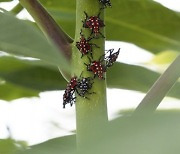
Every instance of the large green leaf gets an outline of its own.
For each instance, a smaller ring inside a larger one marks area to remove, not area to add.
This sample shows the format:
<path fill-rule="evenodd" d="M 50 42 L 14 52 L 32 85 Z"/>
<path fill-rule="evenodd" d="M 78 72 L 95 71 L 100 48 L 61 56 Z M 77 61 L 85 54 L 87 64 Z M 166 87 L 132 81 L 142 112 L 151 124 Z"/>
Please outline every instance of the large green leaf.
<path fill-rule="evenodd" d="M 69 66 L 66 61 L 64 57 L 56 48 L 56 47 L 46 40 L 42 33 L 41 33 L 29 23 L 20 20 L 16 18 L 8 13 L 0 13 L 0 50 L 2 50 L 11 54 L 25 56 L 42 59 L 43 60 L 51 64 L 60 66 L 60 68 L 64 69 L 68 71 L 69 71 Z"/>
<path fill-rule="evenodd" d="M 6 56 L 2 56 L 1 58 L 0 56 L 0 77 L 6 81 L 19 85 L 23 87 L 38 91 L 58 90 L 61 90 L 65 88 L 66 81 L 63 78 L 59 72 L 58 69 L 52 66 L 51 67 L 44 64 L 39 61 L 27 60 L 18 59 L 13 57 Z"/>
<path fill-rule="evenodd" d="M 71 136 L 67 136 L 54 139 L 52 139 L 43 143 L 30 147 L 30 149 L 25 151 L 21 153 L 18 154 L 68 154 L 75 153 L 76 151 L 76 142 L 75 135 Z"/>
<path fill-rule="evenodd" d="M 154 53 L 158 53 L 158 52 L 171 49 L 179 51 L 180 47 L 179 40 L 180 42 L 180 16 L 175 12 L 163 6 L 158 3 L 151 0 L 112 0 L 112 8 L 106 9 L 106 32 L 108 40 L 116 40 L 129 42 L 133 43 Z M 74 36 L 75 20 L 75 1 L 69 0 L 63 0 L 59 1 L 53 0 L 40 0 L 48 9 L 53 16 L 71 36 Z"/>
<path fill-rule="evenodd" d="M 59 72 L 57 68 L 47 64 L 40 61 L 25 60 L 13 57 L 6 56 L 2 56 L 0 59 L 0 77 L 9 83 L 13 83 L 14 85 L 18 85 L 20 89 L 23 88 L 28 88 L 27 95 L 24 90 L 16 90 L 14 86 L 14 92 L 16 97 L 24 96 L 28 96 L 29 93 L 31 97 L 34 93 L 36 96 L 39 91 L 55 90 L 65 90 L 67 82 L 63 78 Z M 157 80 L 160 75 L 159 73 L 152 71 L 143 67 L 121 63 L 115 63 L 107 72 L 107 82 L 108 88 L 117 88 L 133 90 L 144 92 L 146 93 L 156 80 Z M 180 84 L 178 81 L 167 96 L 178 98 L 180 98 L 179 92 L 180 88 Z M 1 92 L 1 99 L 5 98 L 7 100 L 6 94 L 9 95 L 6 90 L 5 92 Z M 13 88 L 10 95 L 13 95 Z M 1 85 L 6 87 L 8 85 Z M 8 97 L 12 99 L 13 97 Z M 18 92 L 20 92 L 18 96 Z"/>
<path fill-rule="evenodd" d="M 176 154 L 180 153 L 179 141 L 180 143 L 180 112 L 173 112 L 171 113 L 160 113 L 147 117 L 142 116 L 138 117 L 122 117 L 115 120 L 110 123 L 108 127 L 102 129 L 100 134 L 96 136 L 91 136 L 93 137 L 89 139 L 94 139 L 92 144 L 87 145 L 86 149 L 83 153 L 90 154 L 111 154 L 109 153 L 118 154 L 148 154 L 169 154 L 171 153 Z"/>
<path fill-rule="evenodd" d="M 180 111 L 163 112 L 162 111 L 150 116 L 140 116 L 138 117 L 122 116 L 110 122 L 94 135 L 90 136 L 87 143 L 83 145 L 84 149 L 80 152 L 76 152 L 76 143 L 75 136 L 71 136 L 58 138 L 50 140 L 46 142 L 30 147 L 30 149 L 25 151 L 19 154 L 50 154 L 48 153 L 57 154 L 85 154 L 83 153 L 90 154 L 111 154 L 109 153 L 117 154 L 121 153 L 126 154 L 132 154 L 130 153 L 137 154 L 168 154 L 172 153 L 175 154 L 179 154 L 180 150 L 179 144 L 180 140 Z M 86 133 L 91 133 L 90 131 Z"/>
<path fill-rule="evenodd" d="M 127 64 L 119 63 L 115 63 L 113 67 L 107 72 L 107 84 L 109 88 L 119 88 L 123 89 L 134 90 L 143 92 L 147 93 L 148 91 L 157 79 L 159 78 L 160 74 L 156 72 L 150 70 L 140 66 L 131 65 Z M 168 94 L 168 96 L 178 98 L 180 98 L 179 92 L 180 88 L 180 83 L 178 82 L 177 82 Z"/>
<path fill-rule="evenodd" d="M 27 88 L 17 85 L 7 82 L 6 82 L 2 84 L 0 84 L 0 99 L 6 100 L 8 101 L 13 100 L 18 98 L 27 97 L 31 97 L 38 96 L 38 95 L 40 91 L 36 90 L 34 90 Z"/>
<path fill-rule="evenodd" d="M 153 59 L 148 63 L 152 64 L 159 65 L 164 65 L 172 63 L 175 58 L 179 55 L 179 52 L 171 51 L 167 51 L 169 50 L 158 53 L 160 54 L 155 54 L 157 55 L 153 57 Z"/>
<path fill-rule="evenodd" d="M 112 9 L 108 9 L 106 21 L 107 21 L 107 38 L 110 38 L 112 40 L 119 40 L 133 43 L 141 47 L 151 51 L 155 53 L 169 49 L 180 50 L 180 43 L 179 45 L 180 37 L 180 16 L 175 12 L 166 8 L 158 3 L 151 0 L 145 0 L 147 1 L 139 0 L 134 1 L 130 0 L 112 0 L 113 5 L 114 4 Z M 116 28 L 116 31 L 112 30 Z"/>
<path fill-rule="evenodd" d="M 17 148 L 15 145 L 15 144 L 14 140 L 8 139 L 0 139 L 0 153 L 3 154 L 14 154 L 16 152 Z"/>
<path fill-rule="evenodd" d="M 17 154 L 18 152 L 19 151 L 25 148 L 23 147 L 26 147 L 26 143 L 22 141 L 17 141 L 10 138 L 6 138 L 8 139 L 0 139 L 0 154 Z"/>
<path fill-rule="evenodd" d="M 40 91 L 55 90 L 61 90 L 65 89 L 66 85 L 66 82 L 61 75 L 58 70 L 58 69 L 52 66 L 48 66 L 40 61 L 28 60 L 19 59 L 14 57 L 6 56 L 1 56 L 0 59 L 0 78 L 4 79 L 4 80 L 20 86 L 34 90 Z M 116 63 L 112 68 L 108 70 L 107 75 L 107 83 L 109 88 L 120 88 L 124 89 L 135 90 L 145 92 L 149 89 L 159 76 L 160 74 L 157 73 L 149 70 L 142 67 L 131 65 L 120 63 Z"/>
<path fill-rule="evenodd" d="M 109 88 L 119 88 L 124 89 L 135 90 L 145 92 L 148 90 L 157 79 L 160 75 L 159 73 L 155 72 L 140 66 L 131 65 L 122 63 L 115 63 L 107 72 L 107 83 Z"/>

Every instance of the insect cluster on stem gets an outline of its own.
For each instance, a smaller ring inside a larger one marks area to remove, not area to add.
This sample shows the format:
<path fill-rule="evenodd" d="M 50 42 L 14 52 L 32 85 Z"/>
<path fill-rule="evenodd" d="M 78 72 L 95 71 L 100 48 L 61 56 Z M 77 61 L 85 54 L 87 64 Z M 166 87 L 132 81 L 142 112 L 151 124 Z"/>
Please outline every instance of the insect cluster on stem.
<path fill-rule="evenodd" d="M 107 6 L 111 7 L 111 3 L 110 0 L 98 0 L 100 5 L 102 5 L 102 6 L 98 14 L 98 15 L 89 16 L 84 10 L 85 18 L 82 22 L 83 22 L 82 28 L 89 29 L 91 34 L 87 37 L 86 38 L 83 34 L 82 29 L 80 31 L 80 40 L 76 42 L 76 46 L 78 50 L 79 50 L 81 54 L 81 58 L 82 58 L 86 55 L 89 60 L 89 64 L 83 63 L 86 67 L 87 71 L 88 71 L 92 72 L 93 76 L 91 77 L 83 77 L 81 72 L 81 74 L 79 78 L 77 78 L 77 76 L 72 77 L 69 83 L 68 83 L 63 96 L 63 108 L 65 108 L 66 104 L 70 104 L 71 107 L 76 101 L 75 93 L 76 93 L 81 97 L 88 99 L 90 99 L 85 95 L 91 94 L 95 94 L 95 92 L 89 92 L 92 88 L 94 82 L 94 78 L 96 78 L 96 77 L 101 80 L 105 79 L 104 75 L 107 70 L 107 68 L 111 67 L 116 61 L 118 57 L 120 51 L 120 47 L 117 52 L 114 52 L 114 48 L 107 51 L 107 53 L 100 56 L 98 60 L 95 60 L 93 56 L 93 47 L 100 48 L 100 47 L 90 41 L 94 39 L 106 38 L 105 37 L 101 32 L 101 28 L 105 26 L 104 22 L 100 17 L 101 11 L 107 7 Z M 90 53 L 90 57 L 88 56 Z"/>
<path fill-rule="evenodd" d="M 72 106 L 75 102 L 76 96 L 75 98 L 75 93 L 76 91 L 78 95 L 87 99 L 90 99 L 84 95 L 89 94 L 91 94 L 95 92 L 90 93 L 89 90 L 91 89 L 94 82 L 93 83 L 93 78 L 89 77 L 85 78 L 86 77 L 82 77 L 82 73 L 81 72 L 80 78 L 75 77 L 77 76 L 71 78 L 70 82 L 68 83 L 63 96 L 63 107 L 64 109 L 66 104 L 70 104 Z"/>

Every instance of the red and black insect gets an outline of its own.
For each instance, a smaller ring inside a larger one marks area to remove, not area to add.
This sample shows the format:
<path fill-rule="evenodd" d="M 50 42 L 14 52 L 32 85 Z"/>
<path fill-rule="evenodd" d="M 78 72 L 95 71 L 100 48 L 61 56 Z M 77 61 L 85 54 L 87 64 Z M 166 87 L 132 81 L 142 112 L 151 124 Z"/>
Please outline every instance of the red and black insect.
<path fill-rule="evenodd" d="M 77 77 L 75 77 L 71 78 L 70 82 L 67 85 L 67 87 L 63 96 L 63 107 L 64 109 L 66 104 L 70 104 L 71 107 L 76 101 L 75 92 L 80 96 L 89 99 L 84 95 L 89 94 L 91 94 L 95 92 L 90 93 L 89 91 L 92 87 L 93 82 L 92 78 L 89 77 L 85 78 L 81 76 L 80 77 L 78 80 Z"/>
<path fill-rule="evenodd" d="M 105 56 L 106 68 L 111 67 L 116 61 L 120 52 L 120 47 L 117 52 L 113 53 L 114 51 L 114 49 L 109 49 L 106 54 L 110 53 L 109 54 L 108 56 Z"/>
<path fill-rule="evenodd" d="M 91 16 L 89 17 L 86 12 L 84 12 L 86 17 L 85 20 L 84 22 L 83 20 L 83 27 L 85 28 L 89 28 L 91 30 L 91 34 L 90 37 L 93 33 L 96 38 L 99 34 L 104 38 L 105 38 L 103 34 L 100 32 L 100 28 L 105 26 L 104 21 L 100 19 L 100 14 L 102 12 L 99 12 L 99 14 L 96 16 Z"/>
<path fill-rule="evenodd" d="M 93 61 L 88 57 L 89 58 L 89 62 L 91 63 L 88 64 L 84 63 L 87 67 L 87 71 L 89 71 L 93 72 L 94 75 L 94 79 L 97 75 L 99 79 L 104 79 L 104 73 L 106 72 L 106 68 L 102 63 L 104 60 L 104 55 L 100 57 L 98 61 Z"/>
<path fill-rule="evenodd" d="M 67 89 L 66 89 L 64 94 L 63 97 L 63 107 L 64 109 L 66 104 L 70 104 L 71 107 L 75 102 L 76 100 L 75 101 L 76 98 L 74 94 L 75 91 L 71 91 L 69 88 L 68 86 Z"/>
<path fill-rule="evenodd" d="M 80 79 L 78 79 L 77 90 L 78 90 L 78 94 L 83 97 L 89 99 L 84 95 L 89 94 L 93 94 L 96 92 L 89 92 L 90 88 L 91 89 L 94 82 L 93 83 L 93 78 L 89 77 L 86 78 L 82 77 L 82 73 L 81 72 Z"/>
<path fill-rule="evenodd" d="M 110 0 L 99 0 L 99 2 L 103 5 L 103 9 L 104 8 L 108 6 L 111 7 L 112 6 Z"/>
<path fill-rule="evenodd" d="M 75 94 L 77 83 L 77 77 L 73 77 L 73 79 L 72 77 L 70 81 L 67 85 L 67 89 L 66 87 L 65 92 L 63 96 L 63 107 L 64 109 L 66 104 L 70 104 L 72 106 L 75 102 L 75 98 L 76 100 Z"/>
<path fill-rule="evenodd" d="M 92 37 L 91 39 L 90 36 L 87 40 L 82 33 L 82 31 L 81 29 L 80 35 L 81 37 L 79 42 L 76 42 L 76 47 L 78 48 L 82 55 L 81 58 L 85 55 L 86 55 L 90 52 L 91 57 L 93 58 L 92 50 L 93 52 L 92 47 L 93 46 L 94 46 L 98 48 L 100 47 L 95 44 L 91 43 L 90 44 L 90 40 L 94 38 Z"/>

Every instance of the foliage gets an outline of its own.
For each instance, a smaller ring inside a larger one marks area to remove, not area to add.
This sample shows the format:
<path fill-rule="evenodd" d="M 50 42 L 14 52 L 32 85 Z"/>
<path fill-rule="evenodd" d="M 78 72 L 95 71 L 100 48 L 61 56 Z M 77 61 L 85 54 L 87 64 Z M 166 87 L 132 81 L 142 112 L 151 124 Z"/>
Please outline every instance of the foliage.
<path fill-rule="evenodd" d="M 90 144 L 86 145 L 85 150 L 80 153 L 93 154 L 91 153 L 97 154 L 101 153 L 106 154 L 112 153 L 116 154 L 120 153 L 131 154 L 129 153 L 142 154 L 158 154 L 162 153 L 164 154 L 168 154 L 172 152 L 174 154 L 178 154 L 180 149 L 179 144 L 180 138 L 179 134 L 180 124 L 179 120 L 180 116 L 179 111 L 161 111 L 152 116 L 144 116 L 130 117 L 125 115 L 114 120 L 109 123 L 109 125 L 104 128 L 99 132 L 97 136 L 93 136 L 89 139 L 94 141 Z M 52 154 L 64 153 L 73 154 L 77 152 L 73 149 L 75 146 L 75 141 L 74 136 L 67 136 L 48 141 L 31 147 L 31 149 L 20 154 L 45 154 L 54 153 Z"/>
<path fill-rule="evenodd" d="M 118 40 L 131 42 L 144 48 L 154 53 L 159 53 L 165 50 L 174 49 L 177 47 L 172 45 L 170 47 L 165 41 L 164 44 L 160 43 L 165 39 L 164 34 L 167 38 L 167 40 L 171 40 L 171 37 L 176 37 L 173 42 L 178 41 L 179 34 L 178 36 L 180 18 L 177 13 L 173 11 L 168 9 L 157 3 L 150 1 L 144 1 L 146 2 L 138 1 L 124 1 L 122 0 L 117 2 L 112 0 L 112 3 L 118 3 L 118 5 L 113 6 L 113 9 L 108 9 L 105 18 L 108 25 L 107 28 L 107 40 Z M 1 13 L 1 20 L 0 25 L 1 29 L 1 36 L 0 49 L 9 53 L 24 56 L 39 58 L 43 60 L 44 65 L 42 65 L 43 68 L 50 65 L 45 65 L 48 64 L 60 65 L 66 68 L 69 68 L 64 65 L 64 60 L 60 58 L 63 56 L 57 56 L 57 54 L 54 47 L 50 46 L 40 33 L 38 32 L 36 27 L 29 23 L 27 24 L 20 20 L 16 19 L 8 13 Z M 72 36 L 74 36 L 74 32 L 75 18 L 75 1 L 68 3 L 64 0 L 60 1 L 53 0 L 47 1 L 40 0 L 44 5 L 61 26 Z M 126 77 L 122 80 L 114 80 L 114 83 L 121 83 L 116 85 L 114 84 L 108 86 L 111 87 L 129 89 L 142 91 L 146 92 L 157 78 L 158 74 L 153 77 L 153 73 L 148 72 L 149 70 L 145 69 L 141 71 L 142 72 L 143 80 L 136 81 L 136 77 L 140 72 L 124 75 L 124 73 L 120 73 L 122 67 L 120 66 L 112 69 L 113 75 L 108 78 L 108 84 L 110 79 L 118 76 L 123 77 L 117 74 L 119 73 Z M 113 16 L 115 15 L 125 23 L 124 28 L 128 29 L 130 24 L 133 27 L 138 27 L 138 29 L 132 30 L 133 29 L 127 30 L 123 29 L 118 23 L 109 24 L 110 20 L 115 21 L 116 17 Z M 121 64 L 128 67 L 124 68 L 127 73 L 131 73 L 133 71 L 130 69 L 138 70 L 139 66 L 134 66 L 127 68 L 131 65 Z M 159 42 L 154 43 L 155 39 L 149 34 L 155 34 L 159 36 L 161 35 Z M 57 76 L 56 80 L 63 84 L 63 89 L 66 83 L 62 77 Z M 49 88 L 48 90 L 54 90 L 61 89 L 60 83 L 58 86 L 53 88 Z M 161 60 L 161 62 L 166 61 L 166 57 L 162 59 L 161 57 L 157 57 L 155 61 Z M 137 15 L 129 18 L 134 11 L 135 13 L 138 7 Z M 114 27 L 119 27 L 114 35 Z M 167 24 L 168 20 L 172 16 L 171 23 Z M 143 31 L 149 32 L 147 33 L 139 33 L 138 30 Z M 37 64 L 37 69 L 38 71 L 39 64 L 36 63 L 34 66 L 35 68 Z M 55 69 L 58 74 L 57 68 L 52 66 L 51 68 Z M 134 83 L 132 84 L 127 81 L 132 81 L 134 78 Z M 38 87 L 43 91 L 48 89 L 44 89 L 39 86 Z M 156 13 L 156 20 L 154 20 L 154 13 Z M 54 80 L 53 78 L 46 76 L 50 80 Z M 154 49 L 150 48 L 145 46 L 153 46 Z M 17 23 L 13 27 L 11 26 L 13 23 Z M 6 38 L 4 37 L 8 32 L 9 34 Z M 137 38 L 134 40 L 129 40 L 133 38 L 131 37 Z M 147 88 L 140 88 L 149 85 Z M 140 39 L 140 44 L 136 43 Z M 121 11 L 117 11 L 117 9 L 121 9 Z M 119 71 L 115 71 L 113 70 L 119 69 Z M 143 24 L 142 26 L 137 25 L 139 24 Z M 136 85 L 139 81 L 139 85 L 135 86 Z M 23 97 L 23 94 L 18 96 Z M 132 20 L 132 25 L 131 23 L 129 20 Z M 126 40 L 122 38 L 127 37 Z M 141 37 L 147 37 L 142 39 Z M 15 83 L 12 80 L 11 83 Z M 172 96 L 177 98 L 178 96 Z M 178 48 L 176 51 L 179 52 Z M 155 10 L 154 12 L 150 10 Z M 18 37 L 20 39 L 15 39 Z M 143 27 L 144 24 L 146 27 Z M 151 73 L 152 79 L 150 76 Z M 22 86 L 20 82 L 20 86 Z M 107 73 L 112 74 L 109 72 Z"/>
<path fill-rule="evenodd" d="M 112 69 L 107 72 L 107 86 L 110 88 L 116 88 L 140 91 L 146 93 L 157 79 L 160 77 L 161 73 L 149 69 L 148 67 L 154 65 L 165 64 L 169 65 L 174 59 L 176 65 L 165 78 L 171 83 L 164 93 L 161 88 L 167 84 L 164 80 L 162 87 L 149 98 L 149 102 L 154 103 L 158 95 L 162 95 L 162 99 L 158 101 L 158 105 L 166 95 L 180 99 L 180 82 L 176 81 L 180 74 L 178 70 L 180 63 L 175 59 L 179 55 L 180 43 L 180 18 L 179 13 L 169 9 L 154 1 L 150 0 L 138 0 L 134 1 L 130 0 L 112 0 L 112 8 L 107 9 L 105 16 L 107 40 L 129 42 L 147 50 L 155 55 L 153 60 L 148 62 L 146 67 L 117 62 L 114 65 Z M 0 50 L 3 51 L 0 57 L 0 99 L 11 100 L 22 97 L 38 96 L 39 92 L 50 90 L 60 90 L 65 89 L 66 81 L 60 73 L 57 66 L 62 70 L 66 70 L 69 74 L 71 70 L 69 63 L 61 51 L 51 39 L 45 37 L 33 22 L 20 20 L 15 15 L 17 11 L 7 12 L 2 9 L 0 12 Z M 169 112 L 158 112 L 153 115 L 134 116 L 124 114 L 120 117 L 108 123 L 107 126 L 103 126 L 102 132 L 97 131 L 96 136 L 90 136 L 88 145 L 84 144 L 85 148 L 77 153 L 118 153 L 157 154 L 161 153 L 166 154 L 172 153 L 174 154 L 179 153 L 179 117 L 179 111 L 173 111 Z M 0 140 L 0 153 L 7 154 L 19 153 L 26 154 L 70 153 L 76 153 L 76 137 L 74 135 L 50 140 L 44 143 L 30 147 L 30 149 L 20 152 L 16 145 L 18 142 L 10 139 L 4 140 Z M 76 2 L 71 0 L 39 0 L 45 7 L 62 29 L 74 39 L 76 22 L 75 9 Z M 12 0 L 1 0 L 0 2 L 7 2 Z M 171 88 L 175 83 L 175 87 Z"/>

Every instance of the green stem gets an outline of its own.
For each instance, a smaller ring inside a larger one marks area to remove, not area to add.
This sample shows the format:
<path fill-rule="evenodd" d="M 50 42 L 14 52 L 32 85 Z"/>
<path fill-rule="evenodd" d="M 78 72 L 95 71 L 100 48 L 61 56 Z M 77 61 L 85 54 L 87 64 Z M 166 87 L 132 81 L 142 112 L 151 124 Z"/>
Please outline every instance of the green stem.
<path fill-rule="evenodd" d="M 48 13 L 42 5 L 36 0 L 19 0 L 22 6 L 27 9 L 27 10 L 34 19 L 35 20 L 37 24 L 48 38 L 50 38 L 56 45 L 59 49 L 65 56 L 66 58 L 70 59 L 71 57 L 71 47 L 70 43 L 72 43 L 72 39 L 66 34 L 65 33 L 57 24 L 54 20 Z"/>
<path fill-rule="evenodd" d="M 77 143 L 78 149 L 82 149 L 85 145 L 91 144 L 92 140 L 89 139 L 97 133 L 95 132 L 97 132 L 103 129 L 102 125 L 108 122 L 107 114 L 106 91 L 106 80 L 101 80 L 95 77 L 93 86 L 91 92 L 95 92 L 95 94 L 90 94 L 86 96 L 90 99 L 87 99 L 77 96 L 76 103 L 76 114 L 77 136 Z M 83 77 L 93 77 L 93 73 L 92 72 L 88 72 L 84 63 L 89 63 L 89 61 L 86 55 L 81 58 L 81 54 L 79 50 L 77 49 L 75 44 L 79 41 L 80 37 L 80 30 L 82 29 L 83 35 L 84 33 L 85 39 L 89 37 L 91 32 L 90 29 L 84 28 L 83 29 L 83 24 L 82 22 L 85 18 L 84 10 L 89 16 L 95 15 L 99 15 L 98 14 L 100 10 L 100 6 L 97 0 L 76 0 L 76 31 L 75 40 L 73 44 L 72 65 L 73 69 L 72 76 L 76 75 L 77 76 L 79 77 L 82 72 Z M 104 55 L 104 51 L 105 39 L 100 36 L 100 38 L 96 39 L 92 39 L 91 42 L 99 46 L 100 48 L 93 47 L 93 58 L 94 60 L 98 60 L 100 56 Z M 105 10 L 101 11 L 100 17 L 103 21 L 104 19 L 104 11 Z M 104 28 L 101 28 L 101 32 L 104 33 Z"/>
<path fill-rule="evenodd" d="M 134 115 L 145 114 L 150 114 L 154 112 L 160 103 L 166 95 L 168 92 L 173 86 L 176 82 L 180 76 L 180 54 L 174 61 L 167 69 L 159 78 L 154 84 L 147 94 L 141 102 L 134 112 Z"/>
<path fill-rule="evenodd" d="M 11 11 L 12 13 L 17 15 L 19 13 L 23 10 L 23 8 L 21 4 L 19 2 Z"/>
<path fill-rule="evenodd" d="M 46 10 L 37 0 L 19 0 L 21 5 L 27 10 L 34 19 L 36 22 L 36 23 L 41 29 L 47 37 L 48 38 L 57 46 L 60 52 L 70 61 L 72 48 L 71 44 L 73 41 L 58 25 Z M 59 65 L 59 69 L 64 78 L 68 81 L 70 80 L 70 75 L 66 70 L 62 70 L 60 66 Z"/>

